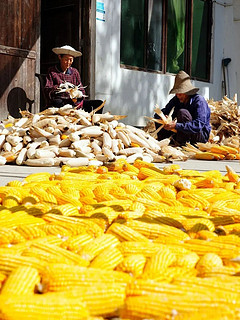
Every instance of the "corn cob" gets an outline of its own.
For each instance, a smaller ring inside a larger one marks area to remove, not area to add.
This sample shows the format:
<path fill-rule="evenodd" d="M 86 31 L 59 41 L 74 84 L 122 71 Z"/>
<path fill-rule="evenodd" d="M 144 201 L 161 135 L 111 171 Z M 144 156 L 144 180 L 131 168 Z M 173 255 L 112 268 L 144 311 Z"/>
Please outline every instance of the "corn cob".
<path fill-rule="evenodd" d="M 79 216 L 79 211 L 80 207 L 77 207 L 73 205 L 70 203 L 66 203 L 64 204 L 55 206 L 52 210 L 49 211 L 49 213 L 58 214 L 60 214 L 64 216 Z"/>
<path fill-rule="evenodd" d="M 169 235 L 173 235 L 177 238 L 184 240 L 188 239 L 189 237 L 187 234 L 177 228 L 166 225 L 162 225 L 152 224 L 140 221 L 127 221 L 125 224 L 129 227 L 139 232 L 145 236 L 150 239 L 154 239 L 158 237 L 158 236 L 162 234 Z"/>
<path fill-rule="evenodd" d="M 18 227 L 17 227 L 16 231 L 22 235 L 26 240 L 31 240 L 37 238 L 42 238 L 46 236 L 46 232 L 42 229 L 40 228 L 42 227 L 34 226 L 23 225 Z"/>
<path fill-rule="evenodd" d="M 117 266 L 116 270 L 124 272 L 134 276 L 136 278 L 140 277 L 142 275 L 146 261 L 146 257 L 144 255 L 140 254 L 134 254 L 126 256 L 125 256 L 122 262 Z"/>
<path fill-rule="evenodd" d="M 66 224 L 69 228 L 69 226 L 78 227 L 76 226 L 83 227 L 86 231 L 87 233 L 94 236 L 98 236 L 103 234 L 103 230 L 95 223 L 91 221 L 88 219 L 82 220 L 84 219 L 80 219 L 73 217 L 69 217 L 51 214 L 45 214 L 43 217 L 44 220 L 49 223 L 50 222 L 52 222 L 59 225 L 66 226 Z"/>
<path fill-rule="evenodd" d="M 185 319 L 194 312 L 200 314 L 202 313 L 207 314 L 214 314 L 214 310 L 218 310 L 219 314 L 226 315 L 230 316 L 234 318 L 234 313 L 231 309 L 232 306 L 228 306 L 224 305 L 220 302 L 206 301 L 192 301 L 190 298 L 186 299 L 186 296 L 176 299 L 176 295 L 172 298 L 168 295 L 151 295 L 147 296 L 131 296 L 126 299 L 126 306 L 121 315 L 123 317 L 127 318 L 127 317 L 139 319 L 169 319 L 173 318 L 177 314 L 187 317 Z"/>
<path fill-rule="evenodd" d="M 213 231 L 215 230 L 215 226 L 213 222 L 211 220 L 203 218 L 190 218 L 192 219 L 187 219 L 182 222 L 184 229 L 188 232 L 197 232 L 201 230 L 206 230 Z"/>
<path fill-rule="evenodd" d="M 39 284 L 40 280 L 40 276 L 38 270 L 34 268 L 30 267 L 26 267 L 22 266 L 24 267 L 19 267 L 12 271 L 8 278 L 7 279 L 1 291 L 1 295 L 33 295 L 34 293 L 35 287 Z"/>
<path fill-rule="evenodd" d="M 69 261 L 75 264 L 82 266 L 88 266 L 89 264 L 87 260 L 74 253 L 64 249 L 58 246 L 45 243 L 36 243 L 36 242 L 32 244 L 32 247 L 43 251 L 48 252 L 53 255 L 63 257 L 67 259 Z"/>
<path fill-rule="evenodd" d="M 51 320 L 61 319 L 65 320 L 69 319 L 74 320 L 88 320 L 89 313 L 86 308 L 85 305 L 79 297 L 63 297 L 57 293 L 55 293 L 51 295 L 33 295 L 29 300 L 22 296 L 12 298 L 8 296 L 1 297 L 0 302 L 1 314 L 3 319 L 7 319 L 30 320 L 35 319 L 42 320 L 46 319 Z"/>
<path fill-rule="evenodd" d="M 105 249 L 109 247 L 114 247 L 118 245 L 119 244 L 119 240 L 113 235 L 109 234 L 102 234 L 104 235 L 98 237 L 89 243 L 85 245 L 80 253 L 80 257 L 81 257 L 87 261 L 91 261 L 99 254 Z"/>
<path fill-rule="evenodd" d="M 113 234 L 116 237 L 122 242 L 123 241 L 137 241 L 148 242 L 149 240 L 144 236 L 142 234 L 123 224 L 115 223 L 113 223 L 107 231 L 107 233 Z"/>
<path fill-rule="evenodd" d="M 98 269 L 97 273 L 95 268 L 89 268 L 81 267 L 76 265 L 56 264 L 50 264 L 42 273 L 42 282 L 44 290 L 49 292 L 54 291 L 61 291 L 74 290 L 79 287 L 84 288 L 91 288 L 92 286 L 99 285 L 106 286 L 110 284 L 115 284 L 120 287 L 125 286 L 132 279 L 131 276 L 121 272 L 115 271 L 104 270 Z"/>
<path fill-rule="evenodd" d="M 121 263 L 123 259 L 123 255 L 122 254 L 118 249 L 114 247 L 114 248 L 109 247 L 105 249 L 97 256 L 96 256 L 90 264 L 90 267 L 94 268 L 98 268 L 108 270 L 113 270 Z"/>
<path fill-rule="evenodd" d="M 173 264 L 176 260 L 176 256 L 170 250 L 166 248 L 167 249 L 157 251 L 147 262 L 145 266 L 143 276 L 144 278 L 153 279 L 158 277 L 163 271 L 164 270 Z"/>
<path fill-rule="evenodd" d="M 67 237 L 72 235 L 72 234 L 71 230 L 68 229 L 63 226 L 59 225 L 55 225 L 54 223 L 49 223 L 51 224 L 46 224 L 42 226 L 41 227 L 42 231 L 48 235 L 55 235 L 61 237 Z"/>
<path fill-rule="evenodd" d="M 28 267 L 29 266 L 35 268 L 40 271 L 44 270 L 45 265 L 46 264 L 39 259 L 32 257 L 25 257 L 11 253 L 0 253 L 0 272 L 8 275 L 9 274 L 16 268 L 22 266 Z"/>
<path fill-rule="evenodd" d="M 66 240 L 62 242 L 61 247 L 70 251 L 77 253 L 81 251 L 83 246 L 92 241 L 94 239 L 88 234 L 82 234 L 75 236 L 71 237 Z"/>
<path fill-rule="evenodd" d="M 177 255 L 175 265 L 184 268 L 188 268 L 190 269 L 195 268 L 196 265 L 199 259 L 199 256 L 194 252 L 189 252 L 191 253 L 181 254 Z"/>

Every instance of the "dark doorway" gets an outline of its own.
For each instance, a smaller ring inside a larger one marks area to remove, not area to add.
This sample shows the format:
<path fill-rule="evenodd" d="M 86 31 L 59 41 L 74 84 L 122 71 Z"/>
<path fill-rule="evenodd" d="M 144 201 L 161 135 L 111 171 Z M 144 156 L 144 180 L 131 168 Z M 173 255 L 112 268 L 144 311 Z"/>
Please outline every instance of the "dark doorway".
<path fill-rule="evenodd" d="M 89 66 L 90 62 L 89 57 L 89 53 L 90 49 L 88 45 L 90 43 L 89 20 L 90 4 L 92 0 L 41 0 L 41 43 L 40 66 L 40 72 L 46 74 L 49 67 L 57 63 L 58 59 L 57 55 L 52 52 L 52 48 L 65 45 L 69 45 L 82 52 L 82 56 L 74 60 L 73 66 L 79 70 L 83 84 L 89 87 L 89 77 L 90 79 L 89 70 L 90 70 Z M 41 95 L 41 109 L 44 109 L 44 100 Z M 87 95 L 91 95 L 88 91 Z"/>

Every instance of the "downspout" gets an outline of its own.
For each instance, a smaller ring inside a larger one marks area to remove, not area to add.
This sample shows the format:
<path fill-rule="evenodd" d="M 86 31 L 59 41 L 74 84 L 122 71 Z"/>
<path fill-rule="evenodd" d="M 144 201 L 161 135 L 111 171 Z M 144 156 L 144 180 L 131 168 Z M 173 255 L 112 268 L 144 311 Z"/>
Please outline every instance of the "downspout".
<path fill-rule="evenodd" d="M 95 0 L 91 0 L 90 7 L 90 12 L 89 25 L 91 32 L 91 37 L 90 42 L 91 48 L 90 67 L 90 97 L 91 99 L 95 99 L 95 67 L 96 61 L 95 63 L 96 55 L 96 2 Z"/>

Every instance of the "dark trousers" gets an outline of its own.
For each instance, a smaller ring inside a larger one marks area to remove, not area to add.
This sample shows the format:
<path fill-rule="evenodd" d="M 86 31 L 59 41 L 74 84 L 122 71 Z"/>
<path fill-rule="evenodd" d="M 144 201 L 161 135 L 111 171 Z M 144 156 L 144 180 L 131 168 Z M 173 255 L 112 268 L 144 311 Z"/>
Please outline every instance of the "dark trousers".
<path fill-rule="evenodd" d="M 166 138 L 171 138 L 180 145 L 184 145 L 187 142 L 194 144 L 198 142 L 202 142 L 204 143 L 208 141 L 209 135 L 205 130 L 203 130 L 198 133 L 186 133 L 179 131 L 175 133 L 171 131 L 163 129 L 162 129 L 158 132 L 157 137 L 158 135 L 158 140 L 162 140 Z M 186 109 L 180 109 L 177 114 L 177 122 L 180 123 L 192 122 L 192 117 L 188 110 Z M 156 123 L 155 122 L 156 129 L 159 128 L 160 124 Z"/>
<path fill-rule="evenodd" d="M 82 109 L 85 111 L 90 113 L 93 110 L 100 106 L 103 102 L 102 100 L 83 100 L 83 102 Z M 62 107 L 67 104 L 69 104 L 73 105 L 74 108 L 76 105 L 71 99 L 67 99 L 55 98 L 56 99 L 52 99 L 51 104 L 54 107 L 58 108 Z M 101 109 L 96 112 L 97 113 L 102 113 L 103 109 L 102 107 Z"/>

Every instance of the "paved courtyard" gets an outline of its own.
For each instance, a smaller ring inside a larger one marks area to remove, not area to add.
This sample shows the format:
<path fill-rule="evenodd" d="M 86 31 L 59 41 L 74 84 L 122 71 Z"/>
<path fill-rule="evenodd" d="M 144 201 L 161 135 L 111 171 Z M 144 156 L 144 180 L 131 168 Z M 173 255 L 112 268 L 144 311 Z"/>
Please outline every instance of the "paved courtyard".
<path fill-rule="evenodd" d="M 4 186 L 9 182 L 13 180 L 18 180 L 22 181 L 25 177 L 32 173 L 40 172 L 59 173 L 62 169 L 59 167 L 34 167 L 11 165 L 0 166 L 0 186 Z M 222 174 L 226 174 L 226 165 L 230 166 L 240 175 L 240 160 L 234 160 L 222 161 L 224 160 L 217 161 L 195 160 L 190 160 L 184 161 L 176 161 L 172 163 L 179 164 L 182 169 L 186 169 L 197 170 L 201 172 L 206 171 L 215 170 L 219 170 Z M 159 163 L 155 165 L 160 168 L 170 165 L 170 163 Z"/>

